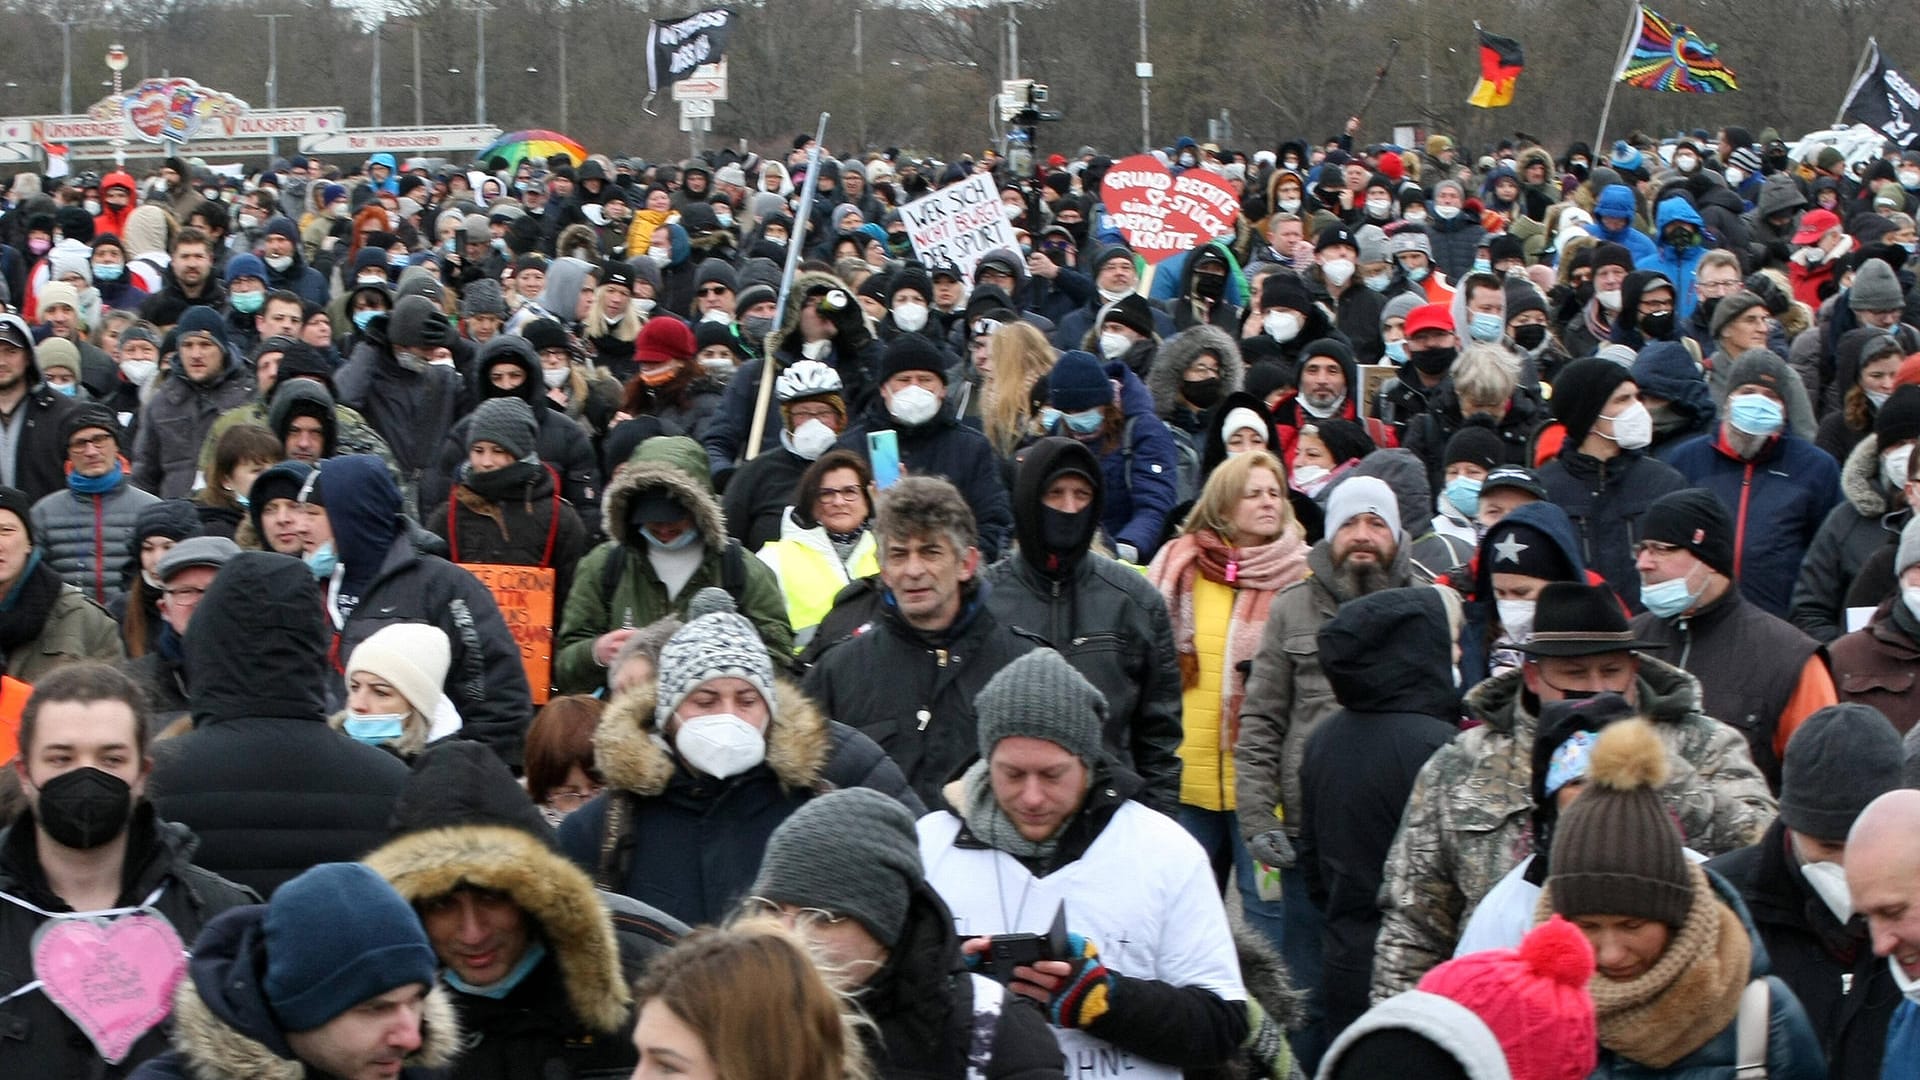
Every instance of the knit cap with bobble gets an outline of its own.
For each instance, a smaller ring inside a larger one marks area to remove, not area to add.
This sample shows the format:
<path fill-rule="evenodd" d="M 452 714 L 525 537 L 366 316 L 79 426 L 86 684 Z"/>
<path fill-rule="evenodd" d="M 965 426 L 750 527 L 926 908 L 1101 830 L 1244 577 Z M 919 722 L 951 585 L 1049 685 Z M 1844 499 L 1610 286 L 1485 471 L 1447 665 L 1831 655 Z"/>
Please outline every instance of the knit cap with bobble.
<path fill-rule="evenodd" d="M 1448 998 L 1475 1012 L 1499 1040 L 1513 1080 L 1580 1080 L 1591 1073 L 1598 1059 L 1595 1009 L 1587 988 L 1595 969 L 1595 955 L 1582 931 L 1556 915 L 1527 934 L 1517 949 L 1494 949 L 1463 956 L 1435 967 L 1420 980 L 1417 989 Z"/>
<path fill-rule="evenodd" d="M 1677 928 L 1684 924 L 1693 900 L 1693 883 L 1677 826 L 1658 793 L 1670 776 L 1665 746 L 1649 722 L 1634 717 L 1607 726 L 1593 745 L 1587 787 L 1559 818 L 1547 883 L 1555 913 L 1571 918 L 1582 915 L 1636 916 Z"/>

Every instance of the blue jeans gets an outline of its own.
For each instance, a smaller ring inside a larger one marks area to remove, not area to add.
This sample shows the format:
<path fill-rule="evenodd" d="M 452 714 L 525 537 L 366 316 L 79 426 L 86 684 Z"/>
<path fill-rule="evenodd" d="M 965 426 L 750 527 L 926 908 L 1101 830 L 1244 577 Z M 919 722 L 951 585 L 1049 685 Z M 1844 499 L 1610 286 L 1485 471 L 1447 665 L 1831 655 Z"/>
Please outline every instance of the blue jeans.
<path fill-rule="evenodd" d="M 1283 934 L 1282 956 L 1296 988 L 1304 992 L 1305 1023 L 1288 1036 L 1295 1055 L 1306 1075 L 1315 1075 L 1330 1041 L 1326 1035 L 1322 956 L 1324 917 L 1310 899 L 1304 874 L 1296 870 L 1281 873 Z"/>
<path fill-rule="evenodd" d="M 1282 907 L 1281 902 L 1261 900 L 1257 887 L 1257 869 L 1240 835 L 1236 814 L 1232 811 L 1211 811 L 1184 804 L 1179 807 L 1179 822 L 1205 851 L 1214 870 L 1216 881 L 1224 894 L 1229 868 L 1242 898 L 1243 923 L 1262 936 L 1276 952 L 1284 953 Z M 1295 875 L 1282 874 L 1283 885 Z"/>

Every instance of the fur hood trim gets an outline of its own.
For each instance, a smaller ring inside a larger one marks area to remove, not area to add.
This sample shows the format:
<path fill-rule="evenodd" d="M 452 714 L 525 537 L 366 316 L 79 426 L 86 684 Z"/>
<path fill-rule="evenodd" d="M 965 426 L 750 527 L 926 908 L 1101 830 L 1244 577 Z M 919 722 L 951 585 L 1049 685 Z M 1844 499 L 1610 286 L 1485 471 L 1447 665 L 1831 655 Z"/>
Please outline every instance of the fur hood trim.
<path fill-rule="evenodd" d="M 1879 488 L 1880 461 L 1877 436 L 1869 433 L 1857 443 L 1842 465 L 1840 483 L 1843 496 L 1859 515 L 1867 519 L 1877 519 L 1889 511 L 1888 501 Z"/>
<path fill-rule="evenodd" d="M 187 1072 L 197 1080 L 305 1080 L 309 1072 L 302 1062 L 281 1057 L 267 1046 L 223 1022 L 203 1000 L 192 977 L 181 980 L 174 997 L 172 1044 L 184 1056 Z M 430 990 L 423 1004 L 421 1047 L 404 1062 L 408 1068 L 443 1069 L 451 1063 L 463 1047 L 452 993 L 438 984 Z"/>
<path fill-rule="evenodd" d="M 814 271 L 801 271 L 796 273 L 789 295 L 789 304 L 781 324 L 769 331 L 761 351 L 761 356 L 773 358 L 786 337 L 797 330 L 802 299 L 810 288 L 840 289 L 852 296 L 854 291 L 835 275 Z"/>
<path fill-rule="evenodd" d="M 597 1033 L 615 1033 L 624 1026 L 630 1001 L 611 922 L 588 875 L 528 832 L 508 826 L 475 824 L 413 832 L 387 843 L 363 860 L 416 907 L 468 885 L 505 894 L 539 923 L 546 942 L 554 949 L 574 1016 Z"/>
<path fill-rule="evenodd" d="M 706 548 L 716 554 L 724 550 L 728 538 L 720 503 L 708 485 L 705 460 L 677 462 L 665 452 L 670 448 L 664 447 L 644 448 L 620 468 L 605 490 L 603 524 L 609 536 L 623 546 L 639 549 L 645 544 L 642 538 L 630 535 L 627 522 L 629 504 L 636 495 L 647 492 L 659 492 L 672 496 L 690 511 Z"/>
<path fill-rule="evenodd" d="M 646 798 L 664 793 L 678 765 L 654 726 L 656 694 L 652 687 L 623 694 L 607 708 L 594 734 L 595 762 L 609 785 Z M 767 738 L 766 764 L 785 787 L 792 789 L 814 789 L 821 785 L 832 748 L 826 715 L 792 683 L 776 677 L 773 716 Z"/>
<path fill-rule="evenodd" d="M 1197 324 L 1164 341 L 1157 350 L 1154 363 L 1147 375 L 1147 385 L 1152 394 L 1156 414 L 1163 419 L 1170 417 L 1177 406 L 1177 393 L 1183 373 L 1202 352 L 1210 352 L 1220 358 L 1222 399 L 1243 388 L 1245 364 L 1235 340 L 1223 330 L 1209 324 Z"/>

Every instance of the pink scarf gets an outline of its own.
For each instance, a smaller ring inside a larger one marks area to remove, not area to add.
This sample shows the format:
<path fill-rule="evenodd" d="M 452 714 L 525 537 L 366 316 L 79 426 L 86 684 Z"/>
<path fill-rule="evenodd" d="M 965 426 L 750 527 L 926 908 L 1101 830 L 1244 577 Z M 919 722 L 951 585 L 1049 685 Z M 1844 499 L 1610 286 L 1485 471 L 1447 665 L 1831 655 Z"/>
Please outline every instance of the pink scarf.
<path fill-rule="evenodd" d="M 1305 577 L 1308 547 L 1296 525 L 1279 538 L 1264 545 L 1242 548 L 1232 547 L 1211 530 L 1203 529 L 1181 536 L 1161 550 L 1150 570 L 1148 578 L 1166 600 L 1184 687 L 1193 688 L 1200 674 L 1195 639 L 1193 592 L 1197 574 L 1234 589 L 1234 599 L 1224 647 L 1222 683 L 1221 746 L 1231 747 L 1237 738 L 1239 709 L 1246 689 L 1241 663 L 1252 660 L 1258 649 L 1272 599 L 1283 588 Z"/>

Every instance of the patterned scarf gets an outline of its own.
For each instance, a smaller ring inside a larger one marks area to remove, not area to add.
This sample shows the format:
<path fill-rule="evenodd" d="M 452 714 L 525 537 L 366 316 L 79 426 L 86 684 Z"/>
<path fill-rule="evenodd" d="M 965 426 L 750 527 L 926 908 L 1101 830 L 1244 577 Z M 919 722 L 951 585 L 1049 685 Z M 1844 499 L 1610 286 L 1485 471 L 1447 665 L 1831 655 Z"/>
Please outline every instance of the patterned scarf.
<path fill-rule="evenodd" d="M 1268 544 L 1237 549 L 1211 530 L 1198 529 L 1177 539 L 1161 551 L 1148 576 L 1167 604 L 1184 687 L 1196 686 L 1199 675 L 1193 596 L 1196 576 L 1231 587 L 1235 593 L 1222 662 L 1222 747 L 1230 747 L 1237 736 L 1237 719 L 1246 684 L 1240 663 L 1251 660 L 1258 649 L 1272 599 L 1283 587 L 1305 578 L 1308 547 L 1296 525 Z"/>

